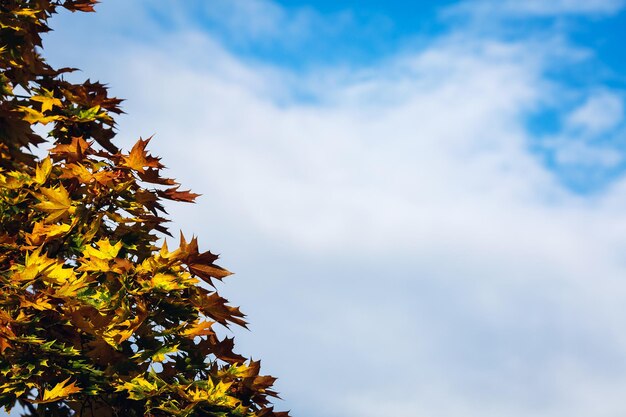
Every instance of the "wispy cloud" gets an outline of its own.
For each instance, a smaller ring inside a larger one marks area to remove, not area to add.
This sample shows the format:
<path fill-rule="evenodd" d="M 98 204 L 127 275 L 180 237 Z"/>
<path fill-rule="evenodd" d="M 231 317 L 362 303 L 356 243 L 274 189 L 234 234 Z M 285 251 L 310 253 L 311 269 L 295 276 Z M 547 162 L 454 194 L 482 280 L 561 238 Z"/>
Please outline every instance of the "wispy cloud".
<path fill-rule="evenodd" d="M 496 17 L 516 17 L 520 18 L 537 17 L 574 16 L 588 15 L 595 16 L 603 16 L 615 14 L 620 11 L 626 6 L 626 2 L 622 0 L 555 0 L 551 1 L 535 0 L 515 1 L 517 0 L 505 0 L 501 1 L 493 0 L 468 0 L 460 3 L 448 9 L 448 13 L 458 14 L 481 15 Z"/>
<path fill-rule="evenodd" d="M 568 128 L 575 131 L 579 130 L 589 135 L 597 135 L 611 130 L 624 121 L 624 108 L 623 99 L 619 94 L 604 91 L 600 91 L 591 96 L 581 105 L 577 108 L 567 117 L 566 124 Z"/>

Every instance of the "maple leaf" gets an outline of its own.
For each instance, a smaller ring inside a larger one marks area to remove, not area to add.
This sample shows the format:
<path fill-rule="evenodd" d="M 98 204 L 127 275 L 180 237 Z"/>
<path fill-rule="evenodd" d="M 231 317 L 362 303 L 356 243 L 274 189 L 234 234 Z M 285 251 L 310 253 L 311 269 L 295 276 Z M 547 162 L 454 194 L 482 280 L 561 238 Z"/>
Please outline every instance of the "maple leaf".
<path fill-rule="evenodd" d="M 209 251 L 205 252 L 199 252 L 197 238 L 194 236 L 188 244 L 182 232 L 180 233 L 180 246 L 179 250 L 181 254 L 183 262 L 186 263 L 191 273 L 199 277 L 208 284 L 213 285 L 211 278 L 215 278 L 221 280 L 233 273 L 213 263 L 214 261 L 218 259 L 218 256 Z"/>
<path fill-rule="evenodd" d="M 211 321 L 207 321 L 201 322 L 199 320 L 184 329 L 182 333 L 183 335 L 192 339 L 197 336 L 202 336 L 213 335 L 216 333 L 212 330 L 212 326 L 215 322 Z"/>
<path fill-rule="evenodd" d="M 145 172 L 145 168 L 163 168 L 163 165 L 160 164 L 159 159 L 148 155 L 145 149 L 151 138 L 145 140 L 139 139 L 132 148 L 128 156 L 123 156 L 124 165 L 136 171 L 141 174 Z"/>
<path fill-rule="evenodd" d="M 0 74 L 0 93 L 4 95 L 13 95 L 13 89 L 11 85 L 10 80 L 4 74 Z M 4 46 L 0 48 L 0 54 L 4 53 L 6 51 L 6 47 Z"/>
<path fill-rule="evenodd" d="M 112 347 L 119 350 L 121 343 L 127 340 L 133 335 L 134 331 L 132 328 L 123 328 L 113 327 L 109 329 L 102 333 L 101 337 Z"/>
<path fill-rule="evenodd" d="M 67 191 L 61 183 L 58 187 L 50 188 L 40 188 L 40 198 L 41 202 L 35 205 L 34 207 L 47 213 L 49 213 L 49 215 L 46 219 L 47 224 L 53 222 L 69 214 L 71 214 L 75 211 L 75 207 L 72 206 L 72 202 Z"/>
<path fill-rule="evenodd" d="M 66 165 L 64 170 L 60 177 L 66 179 L 78 179 L 82 184 L 87 184 L 94 180 L 94 176 L 92 172 L 88 170 L 85 166 L 79 163 L 70 163 Z"/>
<path fill-rule="evenodd" d="M 118 263 L 113 262 L 123 246 L 121 241 L 113 244 L 107 239 L 102 239 L 95 243 L 97 247 L 86 246 L 83 252 L 83 258 L 80 260 L 81 264 L 77 269 L 77 271 L 86 272 L 105 272 L 113 270 L 117 270 L 124 267 L 123 262 Z"/>
<path fill-rule="evenodd" d="M 203 402 L 207 402 L 215 406 L 219 406 L 234 407 L 240 403 L 238 399 L 229 395 L 228 392 L 233 383 L 229 382 L 223 382 L 221 381 L 215 384 L 210 380 L 205 383 L 201 382 L 196 382 L 186 387 L 182 390 L 183 395 L 193 403 Z"/>
<path fill-rule="evenodd" d="M 142 172 L 138 172 L 138 175 L 141 180 L 150 183 L 164 185 L 177 185 L 176 181 L 172 179 L 166 178 L 161 177 L 158 169 L 147 169 Z"/>
<path fill-rule="evenodd" d="M 151 358 L 153 362 L 164 362 L 168 354 L 170 354 L 178 352 L 179 345 L 177 344 L 173 346 L 165 346 L 159 349 L 154 353 L 152 354 Z"/>
<path fill-rule="evenodd" d="M 55 291 L 54 296 L 58 297 L 62 297 L 66 298 L 75 297 L 79 291 L 83 289 L 89 285 L 87 274 L 83 274 L 81 277 L 68 280 L 60 287 Z"/>
<path fill-rule="evenodd" d="M 42 103 L 41 104 L 41 112 L 43 113 L 52 109 L 54 107 L 52 106 L 61 107 L 63 103 L 57 98 L 53 97 L 50 93 L 45 95 L 31 96 L 30 100 Z"/>
<path fill-rule="evenodd" d="M 53 306 L 48 302 L 50 299 L 44 296 L 40 296 L 32 302 L 24 298 L 20 300 L 20 307 L 24 308 L 26 307 L 30 307 L 40 311 L 49 310 L 53 309 Z"/>
<path fill-rule="evenodd" d="M 13 347 L 9 341 L 5 338 L 1 336 L 0 337 L 0 354 L 4 354 L 4 351 L 9 348 L 13 348 Z"/>
<path fill-rule="evenodd" d="M 87 12 L 95 12 L 94 6 L 100 1 L 96 0 L 67 0 L 63 3 L 63 7 L 64 7 L 72 12 L 78 11 Z"/>
<path fill-rule="evenodd" d="M 74 382 L 68 384 L 71 377 L 57 384 L 50 390 L 44 390 L 42 399 L 34 402 L 37 403 L 45 403 L 54 402 L 62 399 L 67 397 L 72 394 L 80 392 L 81 388 L 77 387 Z"/>
<path fill-rule="evenodd" d="M 50 157 L 46 157 L 42 162 L 36 169 L 35 182 L 41 185 L 45 183 L 48 178 L 50 174 L 52 169 L 52 165 Z"/>
<path fill-rule="evenodd" d="M 118 254 L 122 247 L 122 242 L 120 241 L 112 245 L 109 239 L 102 239 L 97 242 L 96 241 L 97 249 L 90 246 L 86 248 L 84 253 L 86 257 L 93 258 L 98 258 L 104 260 L 110 260 L 115 258 Z"/>
<path fill-rule="evenodd" d="M 157 391 L 158 387 L 156 383 L 148 381 L 148 380 L 141 376 L 137 376 L 131 380 L 122 383 L 116 387 L 116 391 L 126 391 L 128 394 L 128 398 L 132 400 L 139 400 L 143 399 Z"/>
<path fill-rule="evenodd" d="M 226 337 L 223 341 L 214 336 L 211 336 L 207 339 L 203 340 L 195 346 L 202 350 L 207 350 L 221 360 L 233 364 L 239 364 L 244 362 L 246 358 L 238 354 L 233 351 L 234 345 L 233 338 Z"/>
<path fill-rule="evenodd" d="M 42 222 L 38 222 L 34 224 L 32 232 L 25 235 L 26 240 L 30 245 L 38 246 L 52 239 L 65 235 L 72 227 L 68 224 L 55 224 L 47 225 Z"/>
<path fill-rule="evenodd" d="M 175 201 L 190 202 L 194 202 L 196 198 L 200 196 L 200 194 L 192 193 L 189 190 L 185 191 L 178 191 L 179 185 L 163 190 L 158 190 L 157 193 L 162 197 Z"/>
<path fill-rule="evenodd" d="M 51 155 L 58 156 L 64 158 L 70 162 L 81 160 L 85 157 L 89 150 L 91 145 L 81 137 L 73 137 L 70 143 L 66 144 L 61 143 L 57 143 L 50 151 Z"/>
<path fill-rule="evenodd" d="M 24 113 L 23 120 L 31 124 L 35 124 L 40 123 L 43 125 L 47 125 L 49 122 L 59 120 L 60 116 L 53 115 L 49 116 L 44 115 L 43 113 L 29 107 L 25 106 L 19 106 L 18 108 Z"/>
<path fill-rule="evenodd" d="M 182 288 L 177 281 L 177 277 L 173 275 L 161 273 L 158 273 L 151 278 L 150 283 L 151 286 L 158 289 L 162 289 L 168 291 Z"/>
<path fill-rule="evenodd" d="M 194 304 L 199 308 L 202 313 L 223 325 L 227 326 L 229 321 L 230 322 L 246 327 L 246 323 L 243 319 L 244 315 L 238 308 L 227 305 L 228 300 L 225 299 L 214 292 L 207 296 L 193 300 Z M 198 291 L 205 292 L 206 290 L 199 288 Z"/>
<path fill-rule="evenodd" d="M 207 264 L 199 263 L 195 262 L 188 265 L 190 272 L 198 276 L 203 279 L 206 283 L 212 284 L 210 277 L 216 278 L 220 280 L 233 274 L 229 271 L 219 266 L 212 264 Z"/>
<path fill-rule="evenodd" d="M 41 254 L 41 248 L 37 248 L 36 250 L 26 255 L 24 265 L 13 266 L 16 271 L 12 276 L 12 280 L 19 282 L 26 282 L 31 281 L 39 275 L 43 273 L 55 263 L 55 261 Z"/>

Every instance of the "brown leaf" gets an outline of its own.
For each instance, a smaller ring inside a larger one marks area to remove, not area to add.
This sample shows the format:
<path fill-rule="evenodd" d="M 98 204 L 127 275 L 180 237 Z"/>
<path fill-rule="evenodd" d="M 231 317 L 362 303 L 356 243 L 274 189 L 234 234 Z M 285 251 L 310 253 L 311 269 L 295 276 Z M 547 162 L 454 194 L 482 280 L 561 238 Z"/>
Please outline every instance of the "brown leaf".
<path fill-rule="evenodd" d="M 72 12 L 78 11 L 87 12 L 95 12 L 94 6 L 100 1 L 96 0 L 67 0 L 63 3 L 63 7 Z"/>
<path fill-rule="evenodd" d="M 190 202 L 194 202 L 196 198 L 200 196 L 200 194 L 192 193 L 188 190 L 184 191 L 177 191 L 180 186 L 181 185 L 177 185 L 177 186 L 163 190 L 158 190 L 157 192 L 161 197 L 175 201 Z"/>
<path fill-rule="evenodd" d="M 207 339 L 199 342 L 196 347 L 201 351 L 207 351 L 213 354 L 219 359 L 232 364 L 240 364 L 245 362 L 246 358 L 233 352 L 234 344 L 234 339 L 226 337 L 224 340 L 220 340 L 215 336 L 211 336 Z"/>
<path fill-rule="evenodd" d="M 193 300 L 202 313 L 221 324 L 227 326 L 229 322 L 245 327 L 246 327 L 247 322 L 242 318 L 246 316 L 240 311 L 238 307 L 233 307 L 226 304 L 228 301 L 217 294 L 214 291 L 207 296 Z M 207 291 L 199 287 L 198 291 L 205 292 Z"/>
<path fill-rule="evenodd" d="M 160 171 L 157 169 L 145 169 L 144 172 L 138 172 L 138 175 L 141 180 L 149 183 L 163 185 L 177 185 L 177 183 L 174 179 L 164 178 L 160 176 Z"/>
<path fill-rule="evenodd" d="M 89 151 L 91 145 L 81 137 L 73 137 L 70 143 L 68 144 L 57 143 L 50 151 L 51 154 L 65 159 L 69 162 L 74 162 L 82 160 Z"/>
<path fill-rule="evenodd" d="M 188 266 L 189 272 L 197 276 L 210 285 L 213 285 L 211 278 L 215 278 L 221 280 L 233 273 L 213 263 L 214 261 L 218 259 L 218 256 L 209 251 L 201 253 L 199 252 L 197 238 L 194 236 L 188 244 L 182 232 L 180 233 L 180 247 L 181 257 L 184 263 Z"/>

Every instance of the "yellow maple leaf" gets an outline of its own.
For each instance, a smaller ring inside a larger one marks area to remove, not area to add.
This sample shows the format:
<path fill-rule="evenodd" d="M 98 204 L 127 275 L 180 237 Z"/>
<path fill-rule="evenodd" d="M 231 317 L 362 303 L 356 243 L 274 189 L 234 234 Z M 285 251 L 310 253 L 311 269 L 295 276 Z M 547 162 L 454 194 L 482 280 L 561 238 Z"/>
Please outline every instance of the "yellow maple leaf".
<path fill-rule="evenodd" d="M 193 383 L 186 387 L 181 387 L 180 394 L 182 395 L 192 402 L 196 403 L 206 401 L 212 404 L 234 407 L 241 401 L 227 394 L 232 383 L 230 382 L 225 383 L 220 381 L 215 385 L 210 379 L 202 386 L 193 386 Z"/>
<path fill-rule="evenodd" d="M 61 107 L 63 102 L 57 98 L 51 96 L 36 95 L 38 96 L 33 96 L 29 99 L 41 103 L 41 109 L 42 113 L 52 109 L 53 106 Z"/>
<path fill-rule="evenodd" d="M 46 181 L 52 169 L 52 165 L 50 157 L 46 157 L 42 162 L 36 169 L 35 182 L 39 184 L 44 184 Z"/>
<path fill-rule="evenodd" d="M 189 400 L 195 403 L 208 400 L 210 396 L 210 394 L 207 390 L 203 390 L 197 387 L 193 390 L 190 390 L 186 393 Z"/>
<path fill-rule="evenodd" d="M 56 259 L 48 258 L 45 254 L 41 255 L 41 246 L 34 251 L 26 255 L 25 265 L 19 265 L 15 267 L 15 271 L 10 279 L 20 282 L 33 280 L 38 276 L 48 283 L 57 284 L 62 284 L 75 278 L 75 273 L 73 269 L 64 267 L 64 263 Z"/>
<path fill-rule="evenodd" d="M 199 320 L 183 330 L 182 335 L 186 336 L 192 339 L 197 336 L 202 336 L 214 334 L 214 332 L 212 329 L 212 325 L 216 322 L 210 321 L 200 322 Z"/>
<path fill-rule="evenodd" d="M 36 278 L 40 274 L 47 270 L 51 266 L 55 263 L 55 261 L 40 253 L 42 248 L 37 248 L 36 250 L 26 255 L 24 267 L 18 266 L 16 272 L 12 275 L 11 279 L 15 281 L 30 281 Z"/>
<path fill-rule="evenodd" d="M 119 344 L 126 340 L 128 340 L 138 328 L 142 325 L 148 314 L 148 312 L 145 306 L 142 302 L 137 302 L 135 317 L 130 320 L 126 319 L 130 314 L 128 308 L 118 308 L 115 312 L 115 316 L 111 323 L 100 333 L 101 338 L 115 349 L 119 349 Z"/>
<path fill-rule="evenodd" d="M 162 362 L 166 359 L 166 355 L 178 352 L 179 348 L 178 350 L 179 345 L 177 344 L 173 346 L 167 346 L 163 347 L 153 354 L 151 358 L 153 362 Z"/>
<path fill-rule="evenodd" d="M 44 390 L 43 396 L 42 400 L 36 401 L 34 402 L 41 403 L 47 403 L 57 401 L 70 395 L 81 391 L 81 388 L 77 387 L 74 382 L 68 385 L 70 378 L 67 379 L 57 384 L 50 390 Z"/>
<path fill-rule="evenodd" d="M 117 386 L 116 389 L 117 392 L 124 391 L 128 391 L 128 398 L 132 400 L 141 400 L 145 398 L 158 390 L 158 386 L 154 383 L 147 380 L 141 376 L 137 376 L 130 381 L 125 382 Z"/>
<path fill-rule="evenodd" d="M 55 261 L 55 263 L 43 273 L 43 277 L 45 281 L 51 283 L 61 285 L 65 285 L 68 281 L 72 281 L 76 279 L 76 276 L 73 268 L 68 268 L 64 266 L 63 262 Z"/>
<path fill-rule="evenodd" d="M 41 112 L 26 106 L 17 106 L 24 114 L 22 117 L 23 120 L 31 124 L 40 123 L 44 125 L 52 121 L 58 120 L 61 117 L 57 116 L 46 116 Z"/>
<path fill-rule="evenodd" d="M 150 279 L 150 284 L 153 288 L 168 291 L 182 289 L 186 287 L 180 285 L 178 281 L 178 277 L 170 274 L 158 273 Z"/>
<path fill-rule="evenodd" d="M 31 307 L 39 311 L 52 310 L 53 306 L 49 302 L 50 298 L 45 296 L 40 296 L 32 302 L 25 299 L 20 299 L 20 305 L 22 308 Z"/>
<path fill-rule="evenodd" d="M 73 297 L 77 295 L 78 291 L 88 286 L 89 284 L 87 275 L 85 273 L 80 277 L 76 277 L 73 279 L 66 281 L 61 287 L 56 290 L 55 296 L 64 297 Z"/>
<path fill-rule="evenodd" d="M 95 257 L 93 258 L 88 258 L 81 261 L 81 264 L 77 271 L 82 272 L 106 272 L 111 270 L 111 268 L 108 261 Z"/>
<path fill-rule="evenodd" d="M 129 328 L 110 327 L 101 334 L 102 339 L 112 347 L 118 349 L 120 344 L 125 341 L 129 339 L 134 333 L 135 329 Z M 127 321 L 127 323 L 131 323 Z"/>
<path fill-rule="evenodd" d="M 38 222 L 34 224 L 32 232 L 25 235 L 27 243 L 31 245 L 38 246 L 46 242 L 59 236 L 65 235 L 69 231 L 71 227 L 69 224 L 56 224 L 46 225 L 42 222 Z"/>
<path fill-rule="evenodd" d="M 102 239 L 95 243 L 98 247 L 97 249 L 93 247 L 89 246 L 84 250 L 84 256 L 88 258 L 97 258 L 103 260 L 110 260 L 115 258 L 118 254 L 122 247 L 122 242 L 120 241 L 112 245 L 109 239 Z"/>
<path fill-rule="evenodd" d="M 116 258 L 123 245 L 121 241 L 113 244 L 107 239 L 102 239 L 95 243 L 97 248 L 88 245 L 83 252 L 84 257 L 81 261 L 81 266 L 77 269 L 79 271 L 106 272 L 112 270 L 112 266 L 110 261 Z M 113 269 L 117 270 L 116 265 L 113 265 Z"/>
<path fill-rule="evenodd" d="M 43 187 L 40 189 L 41 195 L 38 196 L 42 201 L 33 207 L 50 214 L 46 219 L 46 222 L 51 223 L 63 217 L 67 214 L 73 214 L 76 208 L 72 206 L 72 200 L 70 199 L 68 191 L 61 184 L 57 187 L 50 187 L 52 188 Z"/>
<path fill-rule="evenodd" d="M 6 175 L 0 174 L 0 187 L 14 190 L 18 189 L 31 182 L 31 178 L 19 172 L 12 171 L 6 173 Z"/>
<path fill-rule="evenodd" d="M 38 265 L 28 265 L 21 270 L 14 273 L 11 277 L 11 281 L 24 282 L 31 281 L 35 279 L 39 272 Z"/>

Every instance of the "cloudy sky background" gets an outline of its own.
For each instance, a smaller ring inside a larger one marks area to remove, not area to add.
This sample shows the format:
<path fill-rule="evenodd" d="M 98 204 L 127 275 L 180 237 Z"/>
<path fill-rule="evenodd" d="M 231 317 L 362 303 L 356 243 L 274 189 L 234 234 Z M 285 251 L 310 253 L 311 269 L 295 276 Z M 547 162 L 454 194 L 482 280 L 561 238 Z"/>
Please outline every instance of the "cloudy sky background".
<path fill-rule="evenodd" d="M 202 196 L 195 205 L 171 206 L 172 229 L 199 235 L 202 247 L 222 254 L 222 265 L 236 272 L 219 291 L 248 314 L 251 331 L 234 331 L 240 353 L 262 359 L 265 372 L 278 376 L 279 409 L 291 409 L 294 417 L 523 417 L 617 417 L 626 414 L 626 123 L 626 61 L 623 50 L 626 21 L 625 0 L 493 0 L 412 2 L 397 1 L 255 0 L 105 0 L 93 15 L 63 13 L 52 20 L 54 31 L 43 40 L 47 56 L 54 65 L 82 68 L 76 79 L 92 78 L 108 83 L 114 95 L 126 98 L 117 141 L 128 149 L 137 138 L 156 134 L 149 147 L 171 169 L 167 172 Z"/>

